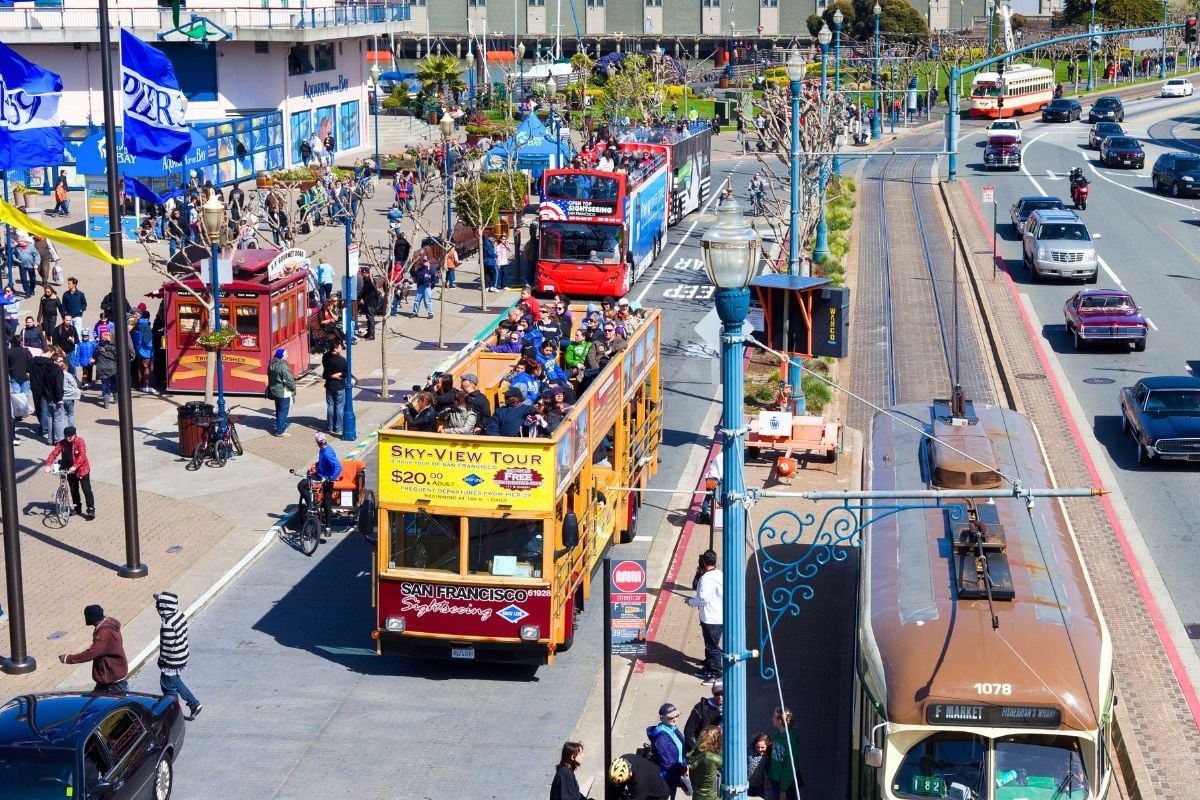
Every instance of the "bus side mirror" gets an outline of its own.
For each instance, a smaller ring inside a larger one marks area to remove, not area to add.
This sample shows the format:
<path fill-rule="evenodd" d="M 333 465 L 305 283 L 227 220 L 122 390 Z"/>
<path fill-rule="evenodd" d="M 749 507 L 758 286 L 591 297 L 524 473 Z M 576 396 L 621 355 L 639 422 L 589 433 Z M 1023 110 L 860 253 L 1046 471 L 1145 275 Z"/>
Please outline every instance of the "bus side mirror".
<path fill-rule="evenodd" d="M 868 767 L 877 768 L 881 767 L 883 762 L 883 753 L 882 749 L 871 745 L 864 750 L 864 762 Z"/>
<path fill-rule="evenodd" d="M 568 512 L 565 517 L 562 524 L 562 541 L 565 548 L 570 549 L 574 549 L 579 543 L 579 525 L 577 517 L 574 512 Z"/>

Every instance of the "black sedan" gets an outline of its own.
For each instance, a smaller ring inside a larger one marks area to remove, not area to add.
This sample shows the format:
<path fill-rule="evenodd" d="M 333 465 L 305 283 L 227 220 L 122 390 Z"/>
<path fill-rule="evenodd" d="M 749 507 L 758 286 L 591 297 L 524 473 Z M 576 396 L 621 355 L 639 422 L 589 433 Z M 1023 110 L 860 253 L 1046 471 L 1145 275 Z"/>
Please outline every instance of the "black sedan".
<path fill-rule="evenodd" d="M 1134 386 L 1121 389 L 1122 428 L 1135 440 L 1138 463 L 1145 463 L 1153 459 L 1195 461 L 1200 461 L 1200 378 L 1188 376 L 1158 376 L 1141 379 Z"/>
<path fill-rule="evenodd" d="M 184 738 L 184 719 L 176 698 L 131 693 L 122 695 L 99 693 L 44 693 L 19 696 L 0 709 L 0 796 L 26 799 L 99 798 L 106 800 L 169 800 L 173 782 L 173 760 L 178 754 Z"/>
<path fill-rule="evenodd" d="M 1119 136 L 1125 133 L 1121 125 L 1115 122 L 1099 122 L 1092 126 L 1089 132 L 1089 146 L 1093 149 L 1099 149 L 1101 141 L 1109 136 Z"/>
<path fill-rule="evenodd" d="M 1069 98 L 1057 98 L 1042 109 L 1042 122 L 1067 122 L 1080 119 L 1082 115 L 1082 106 L 1077 100 Z"/>
<path fill-rule="evenodd" d="M 1200 156 L 1194 153 L 1170 152 L 1159 156 L 1152 168 L 1152 186 L 1156 192 L 1163 193 L 1169 191 L 1175 197 L 1200 193 Z"/>
<path fill-rule="evenodd" d="M 1066 206 L 1060 198 L 1041 195 L 1037 196 L 1025 196 L 1018 199 L 1010 208 L 1010 217 L 1014 230 L 1019 234 L 1023 231 L 1025 223 L 1031 213 L 1038 210 L 1067 210 Z"/>
<path fill-rule="evenodd" d="M 1138 139 L 1126 136 L 1111 136 L 1102 140 L 1100 148 L 1100 160 L 1103 165 L 1115 167 L 1130 167 L 1136 169 L 1143 169 L 1145 162 L 1145 153 Z"/>
<path fill-rule="evenodd" d="M 1124 122 L 1124 107 L 1120 98 L 1113 96 L 1099 97 L 1089 110 L 1088 122 L 1093 123 L 1101 121 L 1107 121 Z"/>

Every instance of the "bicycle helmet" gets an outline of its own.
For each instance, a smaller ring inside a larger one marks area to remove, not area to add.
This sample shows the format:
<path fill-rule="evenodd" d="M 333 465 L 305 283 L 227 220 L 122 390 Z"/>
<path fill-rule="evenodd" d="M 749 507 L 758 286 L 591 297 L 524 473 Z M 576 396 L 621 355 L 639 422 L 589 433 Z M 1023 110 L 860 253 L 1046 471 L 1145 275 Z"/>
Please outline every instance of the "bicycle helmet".
<path fill-rule="evenodd" d="M 325 434 L 321 432 L 316 432 L 314 435 L 314 440 L 318 445 L 323 445 L 327 444 L 327 439 Z"/>
<path fill-rule="evenodd" d="M 629 782 L 632 777 L 632 767 L 629 761 L 623 757 L 617 757 L 612 761 L 609 771 L 609 777 L 612 783 L 619 785 L 623 785 Z"/>

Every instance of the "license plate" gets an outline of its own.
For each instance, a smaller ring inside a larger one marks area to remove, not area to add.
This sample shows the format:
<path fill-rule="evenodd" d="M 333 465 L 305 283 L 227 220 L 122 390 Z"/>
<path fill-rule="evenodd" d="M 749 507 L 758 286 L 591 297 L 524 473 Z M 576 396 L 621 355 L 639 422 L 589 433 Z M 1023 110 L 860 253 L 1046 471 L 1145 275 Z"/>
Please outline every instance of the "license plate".
<path fill-rule="evenodd" d="M 460 659 L 473 660 L 475 657 L 475 651 L 473 647 L 467 647 L 463 648 L 451 648 L 451 655 L 453 659 Z"/>
<path fill-rule="evenodd" d="M 1129 160 L 1123 160 L 1123 163 L 1126 165 L 1130 165 L 1132 162 Z"/>

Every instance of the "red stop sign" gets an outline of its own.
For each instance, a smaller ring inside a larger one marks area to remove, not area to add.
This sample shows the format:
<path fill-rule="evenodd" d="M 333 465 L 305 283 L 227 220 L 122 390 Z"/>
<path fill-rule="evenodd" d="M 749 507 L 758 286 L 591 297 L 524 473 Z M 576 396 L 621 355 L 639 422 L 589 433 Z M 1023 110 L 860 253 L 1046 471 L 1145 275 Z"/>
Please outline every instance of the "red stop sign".
<path fill-rule="evenodd" d="M 644 588 L 646 581 L 646 573 L 642 565 L 635 561 L 624 561 L 619 563 L 614 567 L 612 575 L 612 585 L 615 590 L 622 593 L 631 593 L 640 591 Z"/>

